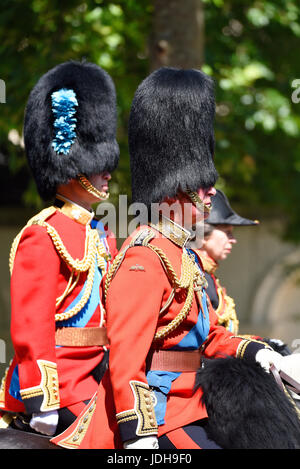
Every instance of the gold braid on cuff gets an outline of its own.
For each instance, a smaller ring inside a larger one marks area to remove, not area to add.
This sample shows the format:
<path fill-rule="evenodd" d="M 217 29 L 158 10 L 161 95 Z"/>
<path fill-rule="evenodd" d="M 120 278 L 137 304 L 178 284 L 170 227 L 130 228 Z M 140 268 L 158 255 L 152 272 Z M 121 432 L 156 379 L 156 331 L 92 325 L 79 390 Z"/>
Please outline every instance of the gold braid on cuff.
<path fill-rule="evenodd" d="M 105 192 L 102 192 L 95 188 L 88 180 L 85 176 L 81 175 L 79 175 L 78 178 L 78 180 L 82 187 L 91 194 L 100 200 L 107 200 L 109 196 L 109 194 Z"/>

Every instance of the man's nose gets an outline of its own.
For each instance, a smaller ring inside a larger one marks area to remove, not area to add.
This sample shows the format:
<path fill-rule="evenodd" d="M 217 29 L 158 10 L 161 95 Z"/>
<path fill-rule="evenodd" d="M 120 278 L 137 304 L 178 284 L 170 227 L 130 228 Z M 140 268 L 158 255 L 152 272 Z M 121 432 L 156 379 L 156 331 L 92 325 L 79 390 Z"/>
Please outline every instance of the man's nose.
<path fill-rule="evenodd" d="M 215 187 L 210 187 L 207 192 L 208 195 L 211 196 L 211 197 L 216 195 L 216 191 Z"/>
<path fill-rule="evenodd" d="M 107 180 L 110 180 L 111 178 L 111 174 L 110 173 L 106 171 L 106 172 L 103 173 L 103 178 Z"/>

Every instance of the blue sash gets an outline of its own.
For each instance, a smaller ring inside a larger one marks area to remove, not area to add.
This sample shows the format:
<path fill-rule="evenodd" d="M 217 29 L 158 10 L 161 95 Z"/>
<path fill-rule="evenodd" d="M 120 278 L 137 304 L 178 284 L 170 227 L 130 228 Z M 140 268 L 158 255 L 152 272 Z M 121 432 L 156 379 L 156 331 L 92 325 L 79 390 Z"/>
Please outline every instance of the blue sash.
<path fill-rule="evenodd" d="M 64 321 L 58 321 L 58 327 L 85 327 L 93 315 L 100 302 L 100 284 L 102 277 L 101 269 L 99 269 L 96 261 L 95 275 L 94 276 L 92 290 L 89 298 L 86 304 L 81 311 L 74 316 Z M 9 389 L 9 394 L 16 399 L 22 401 L 20 393 L 20 388 L 18 366 L 17 364 L 13 371 Z M 103 224 L 94 220 L 90 223 L 93 229 L 97 228 L 100 236 L 100 242 L 104 242 L 102 238 L 106 236 Z M 65 310 L 64 312 L 68 311 L 78 303 L 82 297 L 86 288 L 87 281 L 85 282 L 82 289 L 77 296 Z M 60 345 L 55 347 L 61 347 Z"/>

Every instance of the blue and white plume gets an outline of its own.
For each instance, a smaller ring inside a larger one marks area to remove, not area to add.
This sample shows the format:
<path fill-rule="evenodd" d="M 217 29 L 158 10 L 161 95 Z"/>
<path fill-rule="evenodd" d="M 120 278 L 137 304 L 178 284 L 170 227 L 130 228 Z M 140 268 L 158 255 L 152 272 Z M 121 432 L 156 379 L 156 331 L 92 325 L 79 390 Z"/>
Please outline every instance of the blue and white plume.
<path fill-rule="evenodd" d="M 55 117 L 54 125 L 55 131 L 55 136 L 52 142 L 52 146 L 57 154 L 68 154 L 73 143 L 76 137 L 75 129 L 77 120 L 74 116 L 76 112 L 76 107 L 78 104 L 74 90 L 62 88 L 60 90 L 53 92 L 51 96 L 52 100 L 52 110 Z"/>

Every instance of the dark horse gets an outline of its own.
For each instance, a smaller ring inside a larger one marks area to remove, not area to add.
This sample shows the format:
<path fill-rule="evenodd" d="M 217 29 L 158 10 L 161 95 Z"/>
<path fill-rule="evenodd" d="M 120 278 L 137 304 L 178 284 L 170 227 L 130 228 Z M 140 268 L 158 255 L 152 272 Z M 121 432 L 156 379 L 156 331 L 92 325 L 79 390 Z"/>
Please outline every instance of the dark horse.
<path fill-rule="evenodd" d="M 57 449 L 63 449 L 50 442 L 50 437 L 40 435 L 8 427 L 4 429 L 0 429 L 0 449 Z"/>
<path fill-rule="evenodd" d="M 203 367 L 198 371 L 196 379 L 196 388 L 201 387 L 204 393 L 203 400 L 208 414 L 207 429 L 209 436 L 223 448 L 228 449 L 300 449 L 300 411 L 282 381 L 280 387 L 274 378 L 276 370 L 272 373 L 266 373 L 258 363 L 228 357 L 210 360 L 206 360 Z"/>
<path fill-rule="evenodd" d="M 205 360 L 204 365 L 197 373 L 195 387 L 201 387 L 203 391 L 203 402 L 207 408 L 208 418 L 206 428 L 210 437 L 224 449 L 300 449 L 300 412 L 286 390 L 280 389 L 271 373 L 266 373 L 259 364 L 232 358 L 221 358 L 217 359 Z M 0 429 L 0 449 L 63 449 L 51 443 L 48 437 L 11 428 Z"/>

